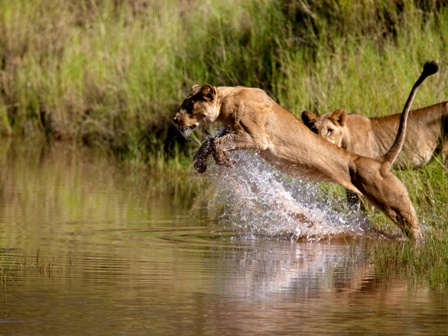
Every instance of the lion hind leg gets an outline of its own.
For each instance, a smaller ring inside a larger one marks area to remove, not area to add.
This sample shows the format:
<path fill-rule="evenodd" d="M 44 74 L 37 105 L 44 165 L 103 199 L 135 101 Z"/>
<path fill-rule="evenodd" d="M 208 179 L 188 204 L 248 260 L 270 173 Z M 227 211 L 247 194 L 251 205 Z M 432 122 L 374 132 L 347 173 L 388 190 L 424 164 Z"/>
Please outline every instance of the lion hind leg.
<path fill-rule="evenodd" d="M 396 224 L 407 237 L 414 240 L 419 240 L 423 237 L 415 210 L 411 202 L 408 192 L 402 183 L 396 177 L 393 182 L 391 179 L 385 179 L 381 182 L 377 181 L 374 192 L 365 193 L 365 197 Z"/>
<path fill-rule="evenodd" d="M 350 210 L 355 211 L 360 210 L 363 212 L 373 211 L 373 205 L 368 202 L 365 198 L 361 197 L 360 196 L 360 195 L 349 190 L 346 190 L 346 192 L 347 202 Z"/>
<path fill-rule="evenodd" d="M 446 160 L 448 153 L 448 138 L 446 139 L 444 139 L 444 141 L 441 146 L 440 154 L 442 161 L 442 162 L 447 163 L 447 160 Z"/>
<path fill-rule="evenodd" d="M 421 240 L 423 237 L 418 221 L 415 210 L 409 200 L 409 204 L 400 204 L 399 208 L 395 208 L 387 207 L 382 210 L 401 230 L 408 238 L 415 240 Z"/>

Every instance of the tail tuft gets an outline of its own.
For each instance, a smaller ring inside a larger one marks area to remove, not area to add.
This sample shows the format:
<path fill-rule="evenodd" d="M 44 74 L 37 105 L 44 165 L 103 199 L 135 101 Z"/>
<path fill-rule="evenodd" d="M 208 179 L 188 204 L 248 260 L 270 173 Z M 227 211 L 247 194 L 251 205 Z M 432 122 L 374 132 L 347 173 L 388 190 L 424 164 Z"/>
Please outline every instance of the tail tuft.
<path fill-rule="evenodd" d="M 438 64 L 434 61 L 427 61 L 424 65 L 424 70 L 423 68 L 422 76 L 428 77 L 438 72 L 439 68 Z"/>

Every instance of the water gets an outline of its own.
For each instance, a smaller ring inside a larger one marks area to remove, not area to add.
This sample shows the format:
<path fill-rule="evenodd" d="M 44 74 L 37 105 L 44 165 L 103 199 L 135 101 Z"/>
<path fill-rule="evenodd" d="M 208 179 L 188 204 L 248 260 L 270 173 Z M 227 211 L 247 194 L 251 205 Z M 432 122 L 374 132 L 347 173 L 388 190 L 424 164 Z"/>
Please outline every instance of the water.
<path fill-rule="evenodd" d="M 358 212 L 338 212 L 332 209 L 342 200 L 332 200 L 320 190 L 316 184 L 307 183 L 301 180 L 283 175 L 257 155 L 244 152 L 237 152 L 233 156 L 237 163 L 235 167 L 230 169 L 224 167 L 212 166 L 211 171 L 208 177 L 211 182 L 219 191 L 216 196 L 218 203 L 225 203 L 225 212 L 222 217 L 226 218 L 233 228 L 242 232 L 259 236 L 276 237 L 289 237 L 294 240 L 300 239 L 313 240 L 327 239 L 338 237 L 367 237 L 371 232 L 371 227 L 366 218 Z"/>
<path fill-rule="evenodd" d="M 181 183 L 173 175 L 155 176 L 143 170 L 125 169 L 103 152 L 74 148 L 68 144 L 57 144 L 49 148 L 30 143 L 4 142 L 0 156 L 0 335 L 104 334 L 147 335 L 343 334 L 445 334 L 448 322 L 447 296 L 429 290 L 425 285 L 410 287 L 404 279 L 378 274 L 369 258 L 367 224 L 360 214 L 338 214 L 330 202 L 311 185 L 276 174 L 254 156 L 236 156 L 237 160 L 252 168 L 248 171 L 239 167 L 229 172 L 214 166 L 204 176 L 191 173 L 189 183 Z M 314 223 L 297 221 L 295 210 Z M 200 184 L 204 178 L 209 189 Z"/>

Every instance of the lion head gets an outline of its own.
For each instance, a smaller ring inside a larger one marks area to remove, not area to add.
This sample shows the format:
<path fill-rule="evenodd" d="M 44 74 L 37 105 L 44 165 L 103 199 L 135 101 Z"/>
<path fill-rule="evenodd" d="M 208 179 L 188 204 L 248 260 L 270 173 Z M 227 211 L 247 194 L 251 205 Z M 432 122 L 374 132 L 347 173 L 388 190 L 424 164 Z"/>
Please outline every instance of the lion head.
<path fill-rule="evenodd" d="M 202 86 L 196 85 L 192 86 L 190 94 L 183 102 L 173 118 L 173 121 L 179 130 L 187 140 L 189 136 L 198 126 L 211 123 L 216 120 L 219 114 L 219 109 L 216 103 L 217 99 L 217 91 L 215 87 L 208 84 Z"/>
<path fill-rule="evenodd" d="M 328 141 L 340 147 L 343 140 L 346 129 L 346 119 L 347 115 L 345 111 L 341 109 L 338 109 L 331 113 L 328 113 L 321 116 L 317 116 L 311 112 L 307 111 L 302 112 L 302 119 L 305 125 L 311 130 Z"/>

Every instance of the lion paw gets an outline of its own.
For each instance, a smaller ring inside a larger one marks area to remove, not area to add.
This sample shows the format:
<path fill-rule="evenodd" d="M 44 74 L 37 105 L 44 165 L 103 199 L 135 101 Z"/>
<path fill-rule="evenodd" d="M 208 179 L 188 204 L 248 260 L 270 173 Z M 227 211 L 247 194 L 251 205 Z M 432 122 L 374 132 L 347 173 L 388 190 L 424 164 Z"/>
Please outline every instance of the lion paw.
<path fill-rule="evenodd" d="M 206 161 L 212 150 L 212 148 L 210 139 L 204 141 L 196 154 L 195 153 L 194 160 L 194 167 L 197 172 L 201 173 L 205 172 L 207 168 Z"/>
<path fill-rule="evenodd" d="M 227 156 L 224 152 L 219 153 L 213 152 L 213 156 L 215 161 L 218 165 L 223 165 L 227 167 L 232 167 L 234 166 L 236 162 L 232 159 Z"/>
<path fill-rule="evenodd" d="M 196 161 L 194 162 L 194 166 L 195 170 L 199 173 L 203 173 L 205 172 L 207 168 L 206 161 L 202 161 L 202 160 L 200 161 Z"/>
<path fill-rule="evenodd" d="M 233 167 L 236 163 L 236 161 L 228 157 L 226 157 L 226 161 L 223 164 L 227 167 Z"/>

